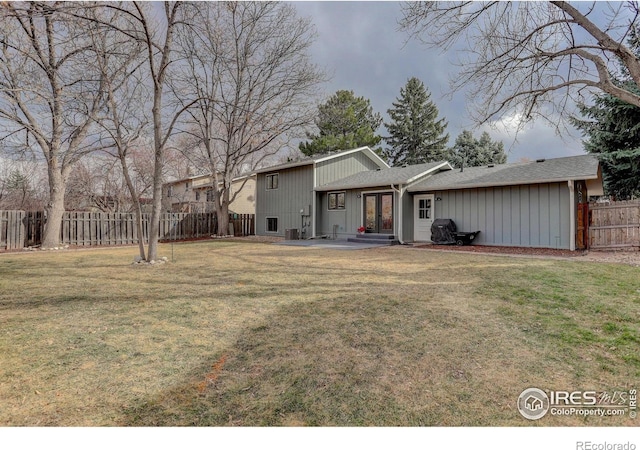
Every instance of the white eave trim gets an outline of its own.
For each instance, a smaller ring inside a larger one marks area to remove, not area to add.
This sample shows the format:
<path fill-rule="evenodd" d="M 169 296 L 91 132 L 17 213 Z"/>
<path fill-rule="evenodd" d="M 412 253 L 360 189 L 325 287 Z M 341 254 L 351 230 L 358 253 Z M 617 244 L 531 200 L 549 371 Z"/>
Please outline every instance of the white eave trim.
<path fill-rule="evenodd" d="M 237 177 L 231 179 L 232 182 L 234 182 L 242 180 L 248 178 L 252 178 L 256 176 L 255 172 L 250 174 L 237 176 Z"/>
<path fill-rule="evenodd" d="M 251 174 L 261 174 L 263 173 L 274 172 L 291 168 L 300 167 L 314 164 L 314 160 L 307 160 L 303 161 L 299 161 L 288 163 L 258 169 Z"/>
<path fill-rule="evenodd" d="M 314 160 L 315 163 L 319 163 L 322 162 L 354 153 L 361 152 L 365 154 L 373 161 L 381 167 L 386 168 L 390 168 L 390 166 L 372 150 L 367 146 L 362 147 L 333 154 Z"/>
<path fill-rule="evenodd" d="M 590 176 L 565 177 L 557 179 L 549 179 L 525 181 L 521 181 L 497 183 L 465 184 L 458 184 L 443 186 L 428 186 L 424 188 L 420 187 L 421 188 L 410 187 L 406 189 L 410 192 L 425 192 L 436 191 L 453 190 L 496 187 L 515 186 L 536 184 L 563 183 L 569 181 L 578 181 L 583 180 L 598 179 L 598 175 L 588 175 Z"/>
<path fill-rule="evenodd" d="M 405 185 L 405 190 L 408 189 L 409 185 L 430 174 L 433 172 L 438 171 L 448 166 L 449 170 L 453 170 L 453 169 L 449 163 L 445 161 L 441 164 L 432 168 L 413 177 L 407 180 L 403 183 L 401 183 Z"/>

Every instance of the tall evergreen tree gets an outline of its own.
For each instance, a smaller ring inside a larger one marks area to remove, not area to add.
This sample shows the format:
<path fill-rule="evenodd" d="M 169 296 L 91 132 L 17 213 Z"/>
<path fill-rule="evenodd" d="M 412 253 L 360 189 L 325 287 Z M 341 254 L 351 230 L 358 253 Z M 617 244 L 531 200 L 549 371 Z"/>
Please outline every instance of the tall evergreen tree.
<path fill-rule="evenodd" d="M 463 132 L 457 137 L 454 145 L 449 151 L 449 161 L 455 168 L 466 167 L 482 166 L 490 164 L 506 164 L 507 156 L 504 151 L 504 146 L 502 142 L 493 141 L 487 132 L 483 132 L 480 139 L 476 139 L 471 132 L 467 130 L 463 130 Z"/>
<path fill-rule="evenodd" d="M 431 95 L 420 80 L 414 77 L 409 79 L 405 87 L 400 89 L 400 97 L 392 103 L 393 107 L 387 111 L 391 119 L 391 123 L 384 123 L 390 135 L 384 139 L 389 147 L 384 151 L 384 155 L 392 166 L 408 164 L 417 164 L 446 159 L 446 147 L 449 137 L 445 132 L 447 124 L 444 118 L 437 120 L 438 110 L 434 103 L 429 99 Z"/>
<path fill-rule="evenodd" d="M 300 143 L 299 148 L 302 153 L 308 156 L 327 153 L 334 151 L 350 149 L 365 146 L 369 146 L 373 151 L 381 152 L 380 148 L 375 148 L 381 141 L 381 136 L 375 134 L 382 122 L 380 113 L 374 113 L 369 100 L 362 97 L 356 97 L 353 91 L 339 90 L 323 104 L 318 105 L 319 113 L 315 123 L 319 130 L 318 134 L 307 133 L 307 137 L 310 141 Z"/>
<path fill-rule="evenodd" d="M 577 106 L 585 120 L 573 118 L 572 122 L 587 138 L 583 143 L 585 151 L 598 157 L 602 166 L 605 192 L 620 200 L 640 197 L 640 108 L 636 107 L 608 94 L 596 95 L 593 105 L 589 106 L 582 104 Z M 624 82 L 619 85 L 636 94 L 640 94 L 640 89 L 634 82 Z"/>

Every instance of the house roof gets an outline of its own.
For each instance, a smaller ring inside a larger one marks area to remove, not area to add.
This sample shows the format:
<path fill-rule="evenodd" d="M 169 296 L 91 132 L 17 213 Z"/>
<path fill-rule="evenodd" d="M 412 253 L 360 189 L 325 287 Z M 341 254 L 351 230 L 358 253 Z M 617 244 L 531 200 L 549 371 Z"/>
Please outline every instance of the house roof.
<path fill-rule="evenodd" d="M 412 192 L 486 187 L 559 182 L 573 180 L 587 180 L 600 178 L 598 159 L 591 155 L 576 156 L 498 165 L 466 168 L 462 171 L 455 169 L 440 172 L 411 186 L 407 190 Z"/>
<path fill-rule="evenodd" d="M 206 178 L 210 177 L 210 173 L 206 173 L 204 174 L 194 175 L 186 177 L 187 178 L 176 179 L 163 183 L 164 186 L 166 186 L 178 184 L 189 181 L 197 180 L 202 178 Z"/>
<path fill-rule="evenodd" d="M 422 177 L 439 170 L 447 170 L 452 168 L 447 161 L 443 161 L 401 167 L 393 167 L 384 169 L 360 172 L 339 180 L 317 187 L 315 191 L 326 191 L 363 188 L 381 186 L 386 186 L 412 183 Z"/>
<path fill-rule="evenodd" d="M 191 176 L 186 178 L 178 179 L 163 183 L 163 186 L 169 186 L 178 184 L 190 181 L 194 182 L 194 187 L 202 186 L 207 185 L 211 183 L 211 173 L 207 173 L 199 175 Z M 242 174 L 231 179 L 232 182 L 236 182 L 254 176 L 253 172 L 248 174 Z M 195 183 L 195 181 L 202 181 L 202 183 Z"/>
<path fill-rule="evenodd" d="M 365 146 L 354 149 L 343 151 L 334 152 L 329 154 L 323 154 L 304 158 L 297 161 L 293 161 L 282 164 L 267 167 L 256 170 L 255 173 L 275 172 L 281 170 L 309 165 L 329 160 L 352 153 L 358 152 L 362 152 L 375 162 L 381 167 L 388 168 L 388 164 L 374 152 L 369 147 Z"/>

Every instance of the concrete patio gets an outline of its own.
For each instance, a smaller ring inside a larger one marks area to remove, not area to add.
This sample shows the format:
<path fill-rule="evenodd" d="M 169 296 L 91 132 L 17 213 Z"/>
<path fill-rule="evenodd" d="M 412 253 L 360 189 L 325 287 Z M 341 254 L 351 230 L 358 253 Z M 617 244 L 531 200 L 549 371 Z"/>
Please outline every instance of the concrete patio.
<path fill-rule="evenodd" d="M 336 239 L 308 239 L 304 240 L 287 240 L 274 243 L 274 245 L 281 245 L 307 247 L 321 248 L 345 250 L 353 250 L 373 248 L 384 247 L 389 246 L 389 244 L 351 242 L 346 240 Z"/>

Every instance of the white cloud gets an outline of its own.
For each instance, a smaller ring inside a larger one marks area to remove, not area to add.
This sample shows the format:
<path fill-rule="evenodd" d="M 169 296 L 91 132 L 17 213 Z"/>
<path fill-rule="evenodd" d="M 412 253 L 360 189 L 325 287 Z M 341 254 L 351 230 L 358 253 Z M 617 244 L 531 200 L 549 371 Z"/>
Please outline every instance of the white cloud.
<path fill-rule="evenodd" d="M 581 141 L 576 134 L 567 130 L 562 134 L 558 134 L 555 128 L 548 123 L 542 120 L 533 121 L 522 124 L 522 115 L 518 113 L 512 113 L 492 122 L 479 127 L 479 132 L 487 131 L 494 140 L 503 141 L 509 162 L 514 162 L 523 158 L 533 159 L 569 156 L 584 154 Z"/>

